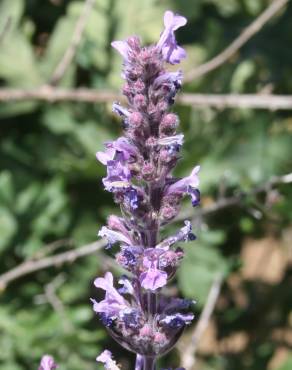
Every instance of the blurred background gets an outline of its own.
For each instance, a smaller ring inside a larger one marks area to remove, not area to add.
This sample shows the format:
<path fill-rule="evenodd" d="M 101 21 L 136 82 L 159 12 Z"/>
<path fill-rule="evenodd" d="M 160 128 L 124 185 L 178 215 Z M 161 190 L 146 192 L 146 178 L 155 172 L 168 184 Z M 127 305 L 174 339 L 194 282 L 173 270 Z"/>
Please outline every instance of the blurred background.
<path fill-rule="evenodd" d="M 97 232 L 109 214 L 119 212 L 110 195 L 104 191 L 101 182 L 105 169 L 95 160 L 95 152 L 102 149 L 103 143 L 116 137 L 121 133 L 121 122 L 111 113 L 111 95 L 92 102 L 68 101 L 49 101 L 41 98 L 9 100 L 9 90 L 37 89 L 50 81 L 70 44 L 84 8 L 84 1 L 54 0 L 0 0 L 0 7 L 0 317 L 0 368 L 4 370 L 36 369 L 42 353 L 52 353 L 63 370 L 91 370 L 99 368 L 94 359 L 104 347 L 110 349 L 124 369 L 132 369 L 134 357 L 111 340 L 92 311 L 89 298 L 98 294 L 92 287 L 93 279 L 107 270 L 117 271 L 108 254 L 96 246 Z M 160 361 L 160 367 L 179 366 L 212 287 L 219 290 L 214 311 L 207 321 L 207 327 L 193 351 L 192 369 L 213 370 L 292 370 L 292 271 L 291 267 L 292 205 L 291 175 L 292 161 L 291 151 L 292 110 L 278 110 L 225 107 L 199 106 L 178 102 L 173 109 L 179 113 L 186 141 L 176 174 L 183 177 L 196 163 L 201 165 L 202 204 L 200 209 L 193 209 L 185 202 L 184 214 L 192 218 L 198 240 L 185 246 L 186 255 L 176 279 L 169 288 L 169 293 L 197 299 L 195 323 L 186 330 L 177 348 Z M 258 16 L 272 3 L 266 0 L 94 0 L 85 19 L 85 26 L 74 57 L 60 78 L 52 82 L 62 88 L 71 89 L 82 87 L 118 94 L 122 83 L 120 75 L 121 58 L 110 46 L 110 42 L 135 34 L 140 35 L 145 44 L 156 42 L 162 29 L 162 19 L 165 9 L 171 9 L 187 17 L 188 25 L 177 32 L 177 37 L 188 53 L 188 59 L 179 67 L 186 73 L 215 56 L 224 49 Z M 219 67 L 209 73 L 187 81 L 183 87 L 183 93 L 232 94 L 292 94 L 292 5 L 289 0 L 256 35 Z M 30 272 L 30 267 L 42 260 L 46 262 Z M 73 250 L 71 257 L 63 254 Z M 49 258 L 62 255 L 61 260 Z"/>

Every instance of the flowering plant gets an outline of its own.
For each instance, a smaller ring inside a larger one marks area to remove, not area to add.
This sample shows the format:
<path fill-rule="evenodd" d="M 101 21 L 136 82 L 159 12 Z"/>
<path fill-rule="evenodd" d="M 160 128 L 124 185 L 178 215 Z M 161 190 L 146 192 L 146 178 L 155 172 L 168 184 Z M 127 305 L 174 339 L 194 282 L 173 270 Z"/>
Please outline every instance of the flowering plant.
<path fill-rule="evenodd" d="M 189 176 L 181 179 L 173 177 L 172 172 L 179 158 L 184 136 L 176 132 L 179 122 L 178 116 L 170 111 L 182 82 L 182 71 L 168 72 L 165 68 L 165 63 L 178 64 L 186 55 L 185 50 L 177 45 L 174 31 L 187 23 L 186 18 L 166 10 L 164 17 L 164 29 L 157 44 L 146 47 L 141 46 L 139 38 L 135 36 L 129 38 L 125 41 L 115 41 L 111 44 L 123 57 L 123 71 L 122 76 L 125 80 L 123 92 L 128 102 L 128 108 L 118 103 L 113 103 L 113 111 L 122 118 L 124 135 L 116 140 L 105 144 L 105 151 L 96 153 L 97 158 L 107 169 L 107 176 L 103 178 L 103 184 L 106 190 L 112 193 L 115 200 L 120 206 L 122 217 L 114 215 L 109 216 L 107 226 L 102 227 L 98 235 L 107 239 L 107 248 L 111 248 L 115 244 L 120 244 L 115 260 L 129 273 L 119 279 L 119 289 L 115 288 L 112 272 L 106 272 L 105 276 L 96 278 L 93 285 L 105 292 L 104 300 L 98 301 L 92 298 L 93 308 L 112 337 L 126 349 L 136 353 L 136 361 L 135 370 L 155 370 L 157 358 L 172 349 L 180 337 L 185 326 L 191 323 L 193 315 L 189 310 L 192 301 L 164 296 L 160 291 L 174 275 L 184 254 L 183 250 L 177 243 L 195 239 L 190 222 L 186 220 L 181 228 L 173 235 L 160 241 L 159 230 L 169 224 L 179 213 L 181 200 L 186 195 L 190 195 L 193 207 L 199 204 L 200 198 L 198 174 L 200 167 L 196 165 Z M 96 359 L 108 370 L 119 370 L 119 365 L 113 360 L 111 352 L 105 349 Z M 40 365 L 39 370 L 51 370 L 57 367 L 52 358 L 45 354 Z"/>
<path fill-rule="evenodd" d="M 165 63 L 178 64 L 186 55 L 185 50 L 177 45 L 174 31 L 187 23 L 186 18 L 166 10 L 164 17 L 164 29 L 157 44 L 145 47 L 141 46 L 139 38 L 135 36 L 129 38 L 125 41 L 115 41 L 111 44 L 123 57 L 123 77 L 125 81 L 123 92 L 128 102 L 128 108 L 118 103 L 113 103 L 113 111 L 121 117 L 125 134 L 116 141 L 105 143 L 105 151 L 97 153 L 97 159 L 107 167 L 107 176 L 102 180 L 106 191 L 112 192 L 116 203 L 120 205 L 122 216 L 109 215 L 107 226 L 101 228 L 98 235 L 107 239 L 109 249 L 116 243 L 121 247 L 116 255 L 116 262 L 131 274 L 120 277 L 119 281 L 120 289 L 115 288 L 112 274 L 108 272 L 102 277 L 97 278 L 94 283 L 96 287 L 105 291 L 104 299 L 98 302 L 92 299 L 94 309 L 113 338 L 125 348 L 137 354 L 135 370 L 155 370 L 156 359 L 171 349 L 182 334 L 184 327 L 192 321 L 194 315 L 188 311 L 192 301 L 167 297 L 161 294 L 161 290 L 175 274 L 184 252 L 176 243 L 195 239 L 190 221 L 185 221 L 183 227 L 175 234 L 163 240 L 159 236 L 160 229 L 171 222 L 179 212 L 181 201 L 184 195 L 190 195 L 193 206 L 198 205 L 200 199 L 198 174 L 200 167 L 196 166 L 188 177 L 180 179 L 173 177 L 172 172 L 179 158 L 184 136 L 176 132 L 179 121 L 178 116 L 169 111 L 182 82 L 182 71 L 168 72 L 165 68 Z M 104 364 L 106 369 L 119 369 L 110 352 L 106 349 L 96 360 Z"/>

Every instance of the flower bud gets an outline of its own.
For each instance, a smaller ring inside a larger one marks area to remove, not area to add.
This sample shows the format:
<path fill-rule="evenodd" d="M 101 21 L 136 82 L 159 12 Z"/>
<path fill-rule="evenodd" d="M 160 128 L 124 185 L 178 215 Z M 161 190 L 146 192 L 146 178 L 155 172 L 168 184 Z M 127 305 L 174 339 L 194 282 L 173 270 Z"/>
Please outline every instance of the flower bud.
<path fill-rule="evenodd" d="M 147 148 L 148 147 L 152 149 L 157 145 L 157 139 L 154 137 L 152 136 L 148 138 L 145 144 Z"/>
<path fill-rule="evenodd" d="M 175 114 L 171 113 L 167 114 L 163 117 L 163 118 L 159 128 L 160 132 L 160 134 L 172 135 L 175 134 L 175 131 L 179 123 L 178 118 Z"/>
<path fill-rule="evenodd" d="M 176 206 L 168 205 L 166 204 L 162 206 L 160 210 L 160 217 L 164 222 L 168 222 L 177 216 L 178 212 L 179 212 L 179 208 Z"/>
<path fill-rule="evenodd" d="M 128 83 L 125 83 L 122 89 L 122 91 L 123 95 L 124 95 L 129 99 L 131 99 L 133 94 L 133 90 L 132 89 L 129 85 Z"/>
<path fill-rule="evenodd" d="M 151 163 L 147 162 L 146 161 L 142 167 L 142 175 L 144 180 L 147 181 L 153 181 L 155 176 L 155 168 Z"/>
<path fill-rule="evenodd" d="M 133 83 L 133 89 L 135 93 L 135 94 L 139 94 L 143 93 L 145 88 L 145 84 L 140 80 L 137 80 L 137 81 Z"/>
<path fill-rule="evenodd" d="M 143 123 L 143 117 L 141 113 L 139 112 L 133 112 L 129 115 L 128 120 L 129 125 L 134 127 L 137 128 L 141 127 Z"/>
<path fill-rule="evenodd" d="M 139 52 L 140 50 L 140 41 L 139 37 L 135 36 L 132 36 L 128 38 L 127 41 L 128 44 L 133 51 Z"/>
<path fill-rule="evenodd" d="M 139 110 L 142 109 L 142 110 L 146 108 L 147 104 L 145 96 L 141 94 L 137 94 L 134 98 L 134 103 L 135 107 Z"/>
<path fill-rule="evenodd" d="M 126 230 L 126 228 L 122 219 L 119 217 L 115 215 L 110 215 L 108 218 L 108 225 L 109 229 L 118 231 L 123 232 L 127 231 Z"/>

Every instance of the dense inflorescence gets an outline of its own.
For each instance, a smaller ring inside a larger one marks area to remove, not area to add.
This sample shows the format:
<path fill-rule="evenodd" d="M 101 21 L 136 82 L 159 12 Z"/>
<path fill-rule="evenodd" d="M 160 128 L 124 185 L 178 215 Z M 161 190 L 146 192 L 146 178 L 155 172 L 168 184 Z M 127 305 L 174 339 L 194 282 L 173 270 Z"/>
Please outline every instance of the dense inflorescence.
<path fill-rule="evenodd" d="M 193 206 L 198 205 L 200 200 L 198 173 L 199 166 L 195 167 L 189 176 L 181 179 L 173 177 L 172 171 L 180 158 L 180 150 L 183 143 L 183 134 L 177 132 L 179 121 L 178 116 L 170 111 L 182 82 L 182 71 L 168 72 L 165 68 L 166 63 L 177 64 L 186 56 L 184 49 L 177 45 L 173 31 L 186 24 L 186 18 L 167 11 L 164 16 L 164 29 L 157 44 L 145 47 L 141 46 L 139 38 L 135 36 L 129 38 L 125 41 L 115 41 L 111 44 L 123 56 L 123 71 L 122 76 L 125 81 L 123 92 L 128 102 L 127 108 L 117 102 L 113 104 L 113 111 L 121 117 L 124 134 L 115 141 L 106 143 L 104 152 L 97 152 L 97 158 L 107 169 L 107 174 L 103 181 L 104 188 L 113 194 L 115 202 L 121 207 L 122 218 L 114 215 L 109 216 L 107 225 L 101 228 L 98 235 L 107 239 L 109 248 L 116 244 L 120 245 L 115 260 L 129 273 L 118 280 L 119 288 L 115 288 L 113 275 L 109 272 L 95 280 L 94 285 L 105 292 L 104 300 L 98 302 L 92 299 L 94 309 L 113 338 L 124 347 L 137 354 L 136 370 L 155 369 L 155 359 L 171 349 L 177 341 L 186 325 L 192 321 L 194 315 L 189 312 L 191 301 L 183 299 L 164 297 L 160 291 L 175 274 L 184 253 L 178 243 L 195 239 L 190 222 L 185 221 L 183 226 L 173 235 L 163 240 L 159 237 L 160 228 L 168 224 L 178 215 L 182 198 L 186 195 L 190 195 Z M 104 364 L 105 369 L 119 369 L 109 351 L 105 351 L 96 359 Z"/>

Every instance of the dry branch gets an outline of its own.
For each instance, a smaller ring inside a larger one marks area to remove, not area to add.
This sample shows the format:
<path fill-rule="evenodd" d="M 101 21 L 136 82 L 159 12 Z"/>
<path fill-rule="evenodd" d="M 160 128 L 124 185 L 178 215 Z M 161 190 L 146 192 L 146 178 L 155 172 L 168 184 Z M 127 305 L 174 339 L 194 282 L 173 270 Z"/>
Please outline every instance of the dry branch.
<path fill-rule="evenodd" d="M 12 269 L 8 271 L 0 276 L 0 290 L 2 290 L 12 281 L 17 279 L 30 273 L 50 267 L 55 266 L 59 266 L 67 262 L 73 262 L 77 259 L 85 256 L 90 255 L 96 252 L 107 244 L 102 240 L 88 244 L 76 249 L 72 249 L 66 252 L 51 256 L 39 259 L 35 259 L 29 260 L 24 262 Z"/>
<path fill-rule="evenodd" d="M 243 95 L 235 94 L 218 95 L 206 94 L 180 94 L 177 100 L 180 104 L 184 105 L 188 105 L 196 107 L 213 107 L 219 109 L 231 108 L 252 109 L 265 109 L 274 111 L 279 110 L 292 110 L 292 96 L 284 95 L 272 95 L 250 94 L 241 94 Z"/>
<path fill-rule="evenodd" d="M 251 94 L 244 94 L 240 95 L 236 94 L 199 94 L 183 93 L 178 95 L 177 100 L 178 104 L 196 107 L 213 107 L 218 109 L 233 108 L 265 109 L 274 111 L 279 110 L 292 110 L 292 95 L 273 95 Z M 70 89 L 57 88 L 47 85 L 38 88 L 29 90 L 21 89 L 0 89 L 0 102 L 35 101 L 43 101 L 51 103 L 68 101 L 75 102 L 98 103 L 104 103 L 116 101 L 124 101 L 125 99 L 122 95 L 114 91 L 106 90 L 97 90 L 84 88 Z"/>
<path fill-rule="evenodd" d="M 216 56 L 209 61 L 198 66 L 186 73 L 184 79 L 185 82 L 189 82 L 202 76 L 216 69 L 222 65 L 226 62 L 248 41 L 257 33 L 258 33 L 265 24 L 281 9 L 290 1 L 288 0 L 274 0 L 269 7 L 246 28 L 229 46 Z"/>
<path fill-rule="evenodd" d="M 215 278 L 211 288 L 208 295 L 207 300 L 204 307 L 199 320 L 195 328 L 191 337 L 189 345 L 185 348 L 183 350 L 181 361 L 183 367 L 187 369 L 191 369 L 195 363 L 195 354 L 197 350 L 200 340 L 206 329 L 208 325 L 213 312 L 215 308 L 216 303 L 219 296 L 224 276 L 220 275 Z"/>

